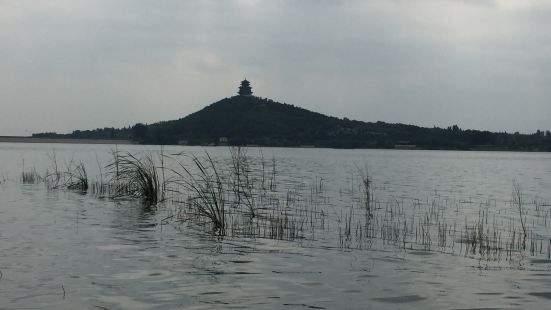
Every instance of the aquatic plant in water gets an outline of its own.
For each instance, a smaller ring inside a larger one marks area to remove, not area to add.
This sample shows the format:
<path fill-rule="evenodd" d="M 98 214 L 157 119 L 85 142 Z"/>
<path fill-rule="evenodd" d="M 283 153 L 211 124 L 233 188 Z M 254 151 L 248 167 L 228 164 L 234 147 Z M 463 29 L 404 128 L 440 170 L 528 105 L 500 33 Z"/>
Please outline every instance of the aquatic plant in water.
<path fill-rule="evenodd" d="M 142 158 L 128 152 L 124 153 L 116 152 L 114 157 L 114 161 L 107 166 L 113 177 L 111 181 L 115 187 L 115 196 L 121 197 L 124 196 L 130 196 L 142 199 L 146 204 L 153 205 L 158 203 L 163 197 L 162 191 L 164 187 L 161 183 L 155 162 L 152 154 L 146 154 Z"/>
<path fill-rule="evenodd" d="M 192 163 L 198 171 L 194 172 L 179 161 L 180 170 L 172 170 L 177 177 L 171 182 L 177 185 L 182 185 L 190 194 L 187 201 L 189 206 L 195 210 L 199 216 L 203 216 L 209 219 L 213 226 L 213 231 L 218 235 L 222 236 L 226 234 L 226 207 L 225 190 L 223 182 L 214 159 L 206 152 L 204 160 L 196 156 L 191 157 Z"/>
<path fill-rule="evenodd" d="M 75 190 L 83 191 L 87 191 L 89 186 L 88 177 L 86 169 L 83 163 L 81 162 L 72 169 L 72 165 L 68 165 L 67 171 L 65 174 L 64 186 L 68 189 Z"/>

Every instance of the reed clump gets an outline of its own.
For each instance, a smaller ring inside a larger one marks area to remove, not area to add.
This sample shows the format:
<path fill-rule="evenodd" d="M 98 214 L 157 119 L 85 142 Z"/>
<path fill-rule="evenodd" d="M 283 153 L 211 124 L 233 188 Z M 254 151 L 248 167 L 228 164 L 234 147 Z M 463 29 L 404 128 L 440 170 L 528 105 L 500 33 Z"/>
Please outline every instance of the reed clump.
<path fill-rule="evenodd" d="M 250 164 L 245 148 L 239 147 L 232 147 L 230 150 L 231 160 L 229 176 L 234 196 L 234 203 L 237 205 L 244 204 L 247 208 L 251 217 L 255 217 L 256 211 L 256 196 L 255 191 L 258 186 L 252 176 Z M 265 174 L 264 169 L 262 169 L 260 182 L 261 188 L 264 188 L 264 184 Z M 265 167 L 262 159 L 262 167 Z"/>
<path fill-rule="evenodd" d="M 526 243 L 527 231 L 525 221 L 524 207 L 524 203 L 522 191 L 520 186 L 516 179 L 513 183 L 512 198 L 512 203 L 519 213 L 519 217 L 522 230 L 523 242 L 522 240 L 523 248 L 524 249 L 526 249 Z"/>
<path fill-rule="evenodd" d="M 261 160 L 256 160 L 247 155 L 247 150 L 240 147 L 229 148 L 230 156 L 229 160 L 215 159 L 206 151 L 203 156 L 189 155 L 181 153 L 172 156 L 181 156 L 176 169 L 170 169 L 170 173 L 175 177 L 170 180 L 170 191 L 180 196 L 187 196 L 185 203 L 189 208 L 191 216 L 197 215 L 208 222 L 212 226 L 214 233 L 221 236 L 229 234 L 233 235 L 252 236 L 253 232 L 267 236 L 275 236 L 291 238 L 297 234 L 299 230 L 295 228 L 295 219 L 283 213 L 276 204 L 282 201 L 275 190 L 275 159 L 272 164 L 272 174 L 268 177 L 267 165 L 261 152 Z"/>
<path fill-rule="evenodd" d="M 147 154 L 142 157 L 138 157 L 130 152 L 122 153 L 117 151 L 114 157 L 114 161 L 107 166 L 112 176 L 111 185 L 115 194 L 114 197 L 124 197 L 129 196 L 139 198 L 149 205 L 154 205 L 163 200 L 164 194 L 163 190 L 164 186 L 161 180 L 152 154 Z M 105 191 L 105 187 L 99 186 L 99 191 Z"/>
<path fill-rule="evenodd" d="M 24 184 L 36 184 L 40 182 L 41 181 L 41 177 L 40 176 L 37 172 L 35 168 L 34 168 L 29 171 L 23 171 L 21 174 L 21 182 Z"/>
<path fill-rule="evenodd" d="M 189 195 L 187 201 L 188 206 L 198 215 L 209 219 L 212 225 L 213 231 L 216 235 L 223 236 L 226 234 L 226 191 L 222 177 L 215 161 L 209 154 L 205 152 L 205 158 L 200 158 L 196 156 L 191 156 L 192 165 L 197 169 L 192 170 L 180 162 L 178 163 L 181 170 L 172 169 L 172 171 L 177 177 L 172 181 L 172 185 L 181 186 L 186 190 Z"/>
<path fill-rule="evenodd" d="M 356 167 L 358 171 L 360 178 L 360 184 L 361 200 L 369 217 L 373 216 L 372 215 L 372 207 L 373 203 L 372 198 L 372 191 L 371 187 L 372 181 L 368 171 L 367 167 L 362 168 Z"/>
<path fill-rule="evenodd" d="M 81 162 L 72 169 L 72 165 L 68 165 L 67 171 L 65 174 L 64 186 L 68 189 L 73 190 L 77 190 L 82 192 L 86 192 L 89 188 L 89 184 L 87 172 L 84 164 Z"/>

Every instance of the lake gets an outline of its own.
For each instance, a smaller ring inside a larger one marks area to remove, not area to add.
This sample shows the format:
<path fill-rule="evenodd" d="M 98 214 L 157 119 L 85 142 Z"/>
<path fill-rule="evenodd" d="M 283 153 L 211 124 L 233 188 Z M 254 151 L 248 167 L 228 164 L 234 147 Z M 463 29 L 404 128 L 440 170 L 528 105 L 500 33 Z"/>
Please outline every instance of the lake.
<path fill-rule="evenodd" d="M 301 148 L 250 148 L 238 150 L 225 147 L 208 147 L 112 145 L 0 143 L 0 309 L 441 309 L 546 309 L 551 299 L 551 153 L 474 152 L 401 150 L 344 150 Z M 139 159 L 152 158 L 163 183 L 158 204 L 145 203 L 131 187 L 109 187 L 124 169 L 111 165 L 115 160 L 114 153 Z M 67 179 L 79 164 L 87 170 L 88 190 L 69 188 Z M 217 227 L 201 208 L 213 202 L 224 204 L 224 228 Z M 200 200 L 205 191 L 217 196 L 215 200 Z M 196 163 L 211 169 L 203 176 Z M 236 163 L 244 166 L 236 171 Z"/>

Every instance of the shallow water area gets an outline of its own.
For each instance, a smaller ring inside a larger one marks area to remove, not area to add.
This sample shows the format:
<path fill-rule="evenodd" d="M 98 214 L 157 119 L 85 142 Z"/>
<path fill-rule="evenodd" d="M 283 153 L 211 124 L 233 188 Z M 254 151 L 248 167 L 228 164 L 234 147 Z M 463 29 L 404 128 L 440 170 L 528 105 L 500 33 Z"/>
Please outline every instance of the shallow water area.
<path fill-rule="evenodd" d="M 226 236 L 217 236 L 201 225 L 173 220 L 181 206 L 175 199 L 149 208 L 138 199 L 114 199 L 66 189 L 49 189 L 41 182 L 23 184 L 20 173 L 34 169 L 41 175 L 51 170 L 53 156 L 62 168 L 72 160 L 85 163 L 90 180 L 107 179 L 106 165 L 110 162 L 112 146 L 101 145 L 39 144 L 0 144 L 0 309 L 7 309 L 433 309 L 545 309 L 551 298 L 551 260 L 548 248 L 551 244 L 551 155 L 545 153 L 465 152 L 393 150 L 345 150 L 277 148 L 247 148 L 247 155 L 254 159 L 265 158 L 268 168 L 273 159 L 277 172 L 277 187 L 267 192 L 280 200 L 265 208 L 278 207 L 271 215 L 280 214 L 299 225 L 281 235 L 269 235 L 273 228 L 261 213 L 253 220 L 232 215 Z M 523 216 L 531 233 L 525 250 L 518 250 L 520 229 L 518 213 L 512 202 L 513 179 L 520 185 L 526 201 Z M 162 149 L 165 154 L 189 153 L 202 155 L 205 150 L 222 161 L 230 157 L 229 148 L 173 147 Z M 358 171 L 366 167 L 372 182 L 373 209 L 368 215 L 362 202 Z M 160 151 L 160 147 L 127 145 L 116 149 L 137 154 Z M 254 229 L 245 234 L 241 230 L 250 220 Z M 469 239 L 474 230 L 481 236 Z"/>

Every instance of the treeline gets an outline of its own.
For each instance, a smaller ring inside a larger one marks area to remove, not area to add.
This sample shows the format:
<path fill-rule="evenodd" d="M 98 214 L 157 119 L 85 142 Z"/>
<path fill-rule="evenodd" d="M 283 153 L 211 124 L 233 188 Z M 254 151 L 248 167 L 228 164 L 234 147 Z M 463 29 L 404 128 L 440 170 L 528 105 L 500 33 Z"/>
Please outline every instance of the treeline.
<path fill-rule="evenodd" d="M 410 125 L 380 122 L 372 123 L 337 118 L 328 116 L 291 105 L 257 97 L 235 96 L 212 104 L 199 111 L 177 120 L 159 122 L 150 125 L 139 124 L 123 129 L 106 128 L 89 131 L 76 131 L 69 135 L 72 138 L 117 139 L 132 139 L 139 143 L 150 144 L 221 145 L 304 146 L 339 148 L 411 148 L 465 150 L 504 150 L 551 151 L 551 132 L 538 130 L 535 134 L 527 134 L 470 130 L 464 130 L 455 125 L 447 128 L 428 128 Z"/>
<path fill-rule="evenodd" d="M 110 139 L 123 140 L 134 139 L 130 127 L 124 128 L 118 128 L 107 127 L 103 128 L 99 128 L 92 130 L 76 130 L 69 134 L 60 134 L 53 132 L 38 133 L 32 134 L 32 138 L 49 138 L 64 139 L 62 138 L 71 139 Z"/>
<path fill-rule="evenodd" d="M 133 137 L 143 143 L 161 144 L 218 145 L 225 144 L 240 145 L 285 146 L 309 146 L 339 148 L 378 148 L 413 147 L 425 149 L 442 149 L 465 150 L 475 149 L 502 150 L 551 151 L 551 133 L 539 131 L 533 134 L 526 134 L 472 130 L 464 130 L 455 125 L 447 128 L 428 128 L 410 125 L 380 122 L 370 123 L 327 116 L 287 104 L 278 103 L 271 100 L 252 97 L 237 96 L 219 101 L 181 119 L 146 125 L 140 124 L 132 127 Z"/>

